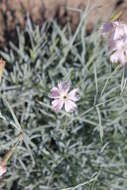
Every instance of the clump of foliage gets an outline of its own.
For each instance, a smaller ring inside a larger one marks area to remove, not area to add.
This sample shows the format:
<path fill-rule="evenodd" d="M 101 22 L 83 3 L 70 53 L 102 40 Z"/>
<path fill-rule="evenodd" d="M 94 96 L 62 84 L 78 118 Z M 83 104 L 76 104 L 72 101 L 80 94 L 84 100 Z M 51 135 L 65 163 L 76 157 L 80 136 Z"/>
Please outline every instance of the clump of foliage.
<path fill-rule="evenodd" d="M 16 136 L 19 132 L 23 132 L 23 143 L 18 144 L 17 148 L 8 164 L 8 171 L 0 181 L 0 189 L 13 190 L 11 189 L 20 190 L 83 190 L 97 190 L 118 189 L 125 190 L 127 186 L 127 168 L 126 164 L 127 156 L 127 137 L 126 139 L 127 132 L 126 128 L 127 114 L 126 80 L 125 77 L 126 71 L 124 67 L 117 68 L 117 65 L 111 65 L 108 59 L 106 48 L 101 39 L 96 29 L 88 36 L 86 36 L 84 27 L 86 18 L 83 16 L 75 33 L 72 34 L 70 28 L 66 27 L 62 29 L 53 21 L 47 23 L 41 28 L 32 24 L 28 18 L 26 31 L 18 30 L 17 34 L 18 38 L 18 45 L 10 43 L 9 47 L 0 52 L 1 56 L 6 60 L 6 68 L 2 79 L 0 108 L 1 112 L 0 127 L 0 153 L 1 159 L 4 154 L 16 141 Z M 63 110 L 56 114 L 51 105 L 51 100 L 49 96 L 51 88 L 57 84 L 58 80 L 66 81 L 71 80 L 73 88 L 80 88 L 80 100 L 78 103 L 78 110 L 74 113 L 67 113 Z"/>

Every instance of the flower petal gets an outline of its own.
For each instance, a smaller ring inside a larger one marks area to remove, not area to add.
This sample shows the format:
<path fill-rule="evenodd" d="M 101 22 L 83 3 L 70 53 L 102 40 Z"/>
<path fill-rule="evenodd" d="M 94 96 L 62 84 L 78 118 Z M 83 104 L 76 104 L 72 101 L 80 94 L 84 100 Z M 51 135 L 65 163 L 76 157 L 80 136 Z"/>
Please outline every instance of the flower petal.
<path fill-rule="evenodd" d="M 111 53 L 117 50 L 117 45 L 116 44 L 117 42 L 113 40 L 111 39 L 113 38 L 109 38 L 108 44 L 109 52 Z"/>
<path fill-rule="evenodd" d="M 69 91 L 70 87 L 70 82 L 69 81 L 65 83 L 62 83 L 61 80 L 58 84 L 58 87 L 61 92 L 67 93 Z"/>
<path fill-rule="evenodd" d="M 0 177 L 7 171 L 6 167 L 1 165 L 0 168 Z"/>
<path fill-rule="evenodd" d="M 60 96 L 59 89 L 57 87 L 53 87 L 51 90 L 51 98 L 58 98 Z"/>
<path fill-rule="evenodd" d="M 117 51 L 113 53 L 110 57 L 110 61 L 113 63 L 117 63 L 119 60 L 119 52 Z"/>
<path fill-rule="evenodd" d="M 123 66 L 127 61 L 127 51 L 123 51 L 123 52 L 118 50 L 116 51 L 110 56 L 110 61 L 113 63 L 115 63 L 120 62 Z"/>
<path fill-rule="evenodd" d="M 65 111 L 67 112 L 71 112 L 76 111 L 74 110 L 78 107 L 77 106 L 74 102 L 70 100 L 66 100 L 65 103 Z"/>
<path fill-rule="evenodd" d="M 127 25 L 120 22 L 115 22 L 113 23 L 114 29 L 113 36 L 113 40 L 116 40 L 127 37 Z"/>
<path fill-rule="evenodd" d="M 127 51 L 123 51 L 125 52 L 122 52 L 120 57 L 119 60 L 122 65 L 125 65 L 127 62 Z"/>
<path fill-rule="evenodd" d="M 108 23 L 105 23 L 101 26 L 100 31 L 101 29 L 101 33 L 103 37 L 106 37 L 107 34 L 111 32 L 113 28 L 113 24 L 110 22 L 106 22 Z"/>
<path fill-rule="evenodd" d="M 62 109 L 64 102 L 63 100 L 57 99 L 53 101 L 52 100 L 52 105 L 56 111 L 57 112 L 58 112 Z"/>
<path fill-rule="evenodd" d="M 80 90 L 76 89 L 72 89 L 74 90 L 70 91 L 69 95 L 68 93 L 68 98 L 73 101 L 74 101 L 74 102 L 79 100 L 80 99 L 79 95 L 78 97 L 76 93 Z"/>

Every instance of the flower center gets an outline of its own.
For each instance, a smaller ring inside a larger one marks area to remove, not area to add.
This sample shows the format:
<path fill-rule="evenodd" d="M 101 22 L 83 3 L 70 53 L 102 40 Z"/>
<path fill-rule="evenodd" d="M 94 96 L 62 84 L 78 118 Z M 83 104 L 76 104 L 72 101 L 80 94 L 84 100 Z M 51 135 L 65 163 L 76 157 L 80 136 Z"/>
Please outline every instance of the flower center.
<path fill-rule="evenodd" d="M 67 98 L 67 93 L 63 92 L 62 94 L 61 92 L 61 99 L 64 101 L 66 101 L 68 97 Z"/>
<path fill-rule="evenodd" d="M 66 100 L 67 96 L 65 95 L 64 94 L 63 99 Z"/>

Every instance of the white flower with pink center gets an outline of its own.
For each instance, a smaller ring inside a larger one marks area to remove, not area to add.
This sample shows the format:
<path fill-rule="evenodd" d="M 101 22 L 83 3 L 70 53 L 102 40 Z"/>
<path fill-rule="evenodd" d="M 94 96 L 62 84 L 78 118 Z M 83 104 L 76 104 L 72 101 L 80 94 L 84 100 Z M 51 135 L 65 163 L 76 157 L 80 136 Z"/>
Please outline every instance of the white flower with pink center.
<path fill-rule="evenodd" d="M 66 83 L 59 82 L 58 85 L 58 87 L 53 87 L 51 91 L 51 98 L 55 99 L 52 101 L 52 105 L 56 112 L 59 112 L 63 107 L 64 105 L 65 107 L 65 111 L 67 112 L 71 112 L 76 111 L 74 110 L 78 107 L 77 106 L 75 102 L 77 102 L 79 100 L 79 96 L 77 96 L 78 89 L 73 89 L 73 90 L 69 92 L 70 88 L 70 82 L 66 82 Z"/>

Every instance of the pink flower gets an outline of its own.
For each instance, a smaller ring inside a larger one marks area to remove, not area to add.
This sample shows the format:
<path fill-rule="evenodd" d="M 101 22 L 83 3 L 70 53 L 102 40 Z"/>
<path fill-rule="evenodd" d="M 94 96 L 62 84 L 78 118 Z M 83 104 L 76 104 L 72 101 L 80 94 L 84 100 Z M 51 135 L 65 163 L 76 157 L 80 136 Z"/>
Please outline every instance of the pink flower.
<path fill-rule="evenodd" d="M 7 171 L 6 167 L 1 164 L 0 167 L 0 177 Z"/>
<path fill-rule="evenodd" d="M 123 23 L 116 21 L 117 22 L 113 22 L 114 32 L 113 30 L 112 39 L 115 40 L 119 40 L 123 38 L 127 37 L 127 25 Z"/>
<path fill-rule="evenodd" d="M 123 65 L 125 65 L 127 62 L 127 39 L 123 40 L 122 39 L 120 40 L 116 40 L 113 46 L 112 47 L 112 53 L 110 57 L 111 62 L 115 63 L 119 62 Z"/>
<path fill-rule="evenodd" d="M 127 38 L 127 25 L 123 23 L 122 23 L 119 21 L 114 21 L 112 22 L 108 22 L 103 24 L 100 29 L 101 33 L 101 34 L 105 39 L 105 37 L 109 37 L 109 40 L 118 40 L 126 36 Z"/>
<path fill-rule="evenodd" d="M 77 95 L 78 89 L 73 89 L 73 90 L 69 92 L 70 88 L 70 83 L 68 82 L 64 83 L 60 82 L 58 83 L 58 87 L 53 87 L 51 91 L 51 98 L 53 98 L 52 104 L 55 110 L 58 112 L 62 109 L 65 104 L 65 111 L 68 112 L 73 112 L 77 107 L 78 106 L 74 103 L 79 100 L 79 96 L 78 98 Z"/>
<path fill-rule="evenodd" d="M 105 23 L 101 28 L 101 32 L 103 37 L 107 37 L 108 42 L 108 46 L 111 56 L 110 54 L 110 58 L 111 62 L 115 63 L 119 62 L 123 65 L 125 65 L 127 62 L 127 25 L 119 21 L 115 21 L 113 22 Z"/>

